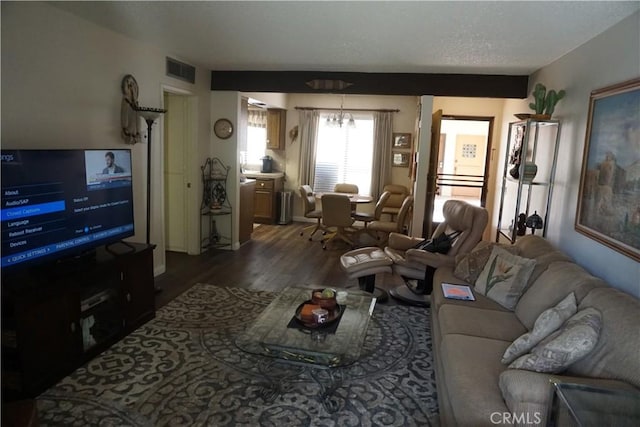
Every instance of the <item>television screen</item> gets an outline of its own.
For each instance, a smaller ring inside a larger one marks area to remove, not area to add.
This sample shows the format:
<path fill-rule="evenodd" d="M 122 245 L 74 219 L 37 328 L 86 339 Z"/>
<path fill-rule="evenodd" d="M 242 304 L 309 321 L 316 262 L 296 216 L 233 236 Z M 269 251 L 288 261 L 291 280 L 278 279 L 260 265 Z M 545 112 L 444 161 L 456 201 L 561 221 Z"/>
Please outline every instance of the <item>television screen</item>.
<path fill-rule="evenodd" d="M 106 150 L 1 150 L 1 185 L 2 191 L 0 212 L 2 233 L 1 265 L 3 269 L 27 265 L 80 254 L 99 246 L 115 242 L 134 234 L 131 153 L 130 149 Z"/>

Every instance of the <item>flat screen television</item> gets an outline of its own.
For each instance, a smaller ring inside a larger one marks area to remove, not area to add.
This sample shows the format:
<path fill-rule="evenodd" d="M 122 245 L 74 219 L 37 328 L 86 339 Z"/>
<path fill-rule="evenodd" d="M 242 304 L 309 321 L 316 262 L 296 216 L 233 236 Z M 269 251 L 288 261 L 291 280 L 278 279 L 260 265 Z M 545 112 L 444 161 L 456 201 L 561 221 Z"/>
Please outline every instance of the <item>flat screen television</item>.
<path fill-rule="evenodd" d="M 84 253 L 90 252 L 99 246 L 111 244 L 134 234 L 131 149 L 105 150 L 83 149 L 45 150 L 20 150 L 2 149 L 1 154 L 1 205 L 0 210 L 2 237 L 1 267 L 5 271 L 61 259 L 77 257 Z"/>

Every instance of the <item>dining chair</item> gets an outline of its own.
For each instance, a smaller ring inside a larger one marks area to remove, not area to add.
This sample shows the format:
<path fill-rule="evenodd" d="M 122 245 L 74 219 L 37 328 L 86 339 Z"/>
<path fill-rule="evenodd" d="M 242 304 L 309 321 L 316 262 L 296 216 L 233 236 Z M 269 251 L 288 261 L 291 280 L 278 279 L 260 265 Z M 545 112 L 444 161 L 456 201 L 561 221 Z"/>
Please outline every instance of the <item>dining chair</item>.
<path fill-rule="evenodd" d="M 299 190 L 303 203 L 303 215 L 307 218 L 312 218 L 317 220 L 316 224 L 304 227 L 300 233 L 300 236 L 303 236 L 306 230 L 313 228 L 313 230 L 309 236 L 309 240 L 311 241 L 315 233 L 320 230 L 326 233 L 326 227 L 322 223 L 322 210 L 316 208 L 316 199 L 312 188 L 308 185 L 301 185 Z"/>
<path fill-rule="evenodd" d="M 339 193 L 357 194 L 359 193 L 359 189 L 357 185 L 353 184 L 343 183 L 337 183 L 334 187 L 334 192 Z"/>
<path fill-rule="evenodd" d="M 322 209 L 322 222 L 323 226 L 329 229 L 335 229 L 335 231 L 329 232 L 322 240 L 322 248 L 326 250 L 326 246 L 328 242 L 337 239 L 341 240 L 353 247 L 354 243 L 351 237 L 357 230 L 352 227 L 355 220 L 352 217 L 351 203 L 348 196 L 336 194 L 326 194 L 321 197 Z"/>
<path fill-rule="evenodd" d="M 391 193 L 385 190 L 381 195 L 377 202 L 373 213 L 361 212 L 356 212 L 352 213 L 352 217 L 357 221 L 362 221 L 364 224 L 364 231 L 371 235 L 372 237 L 377 238 L 376 234 L 367 228 L 368 224 L 374 221 L 380 220 L 384 206 L 391 195 Z"/>
<path fill-rule="evenodd" d="M 395 184 L 388 184 L 383 187 L 383 191 L 389 191 L 391 195 L 385 206 L 382 211 L 383 214 L 387 214 L 390 216 L 390 220 L 393 222 L 394 216 L 398 215 L 401 206 L 406 196 L 409 195 L 409 191 L 406 186 Z"/>
<path fill-rule="evenodd" d="M 388 240 L 389 234 L 395 232 L 395 233 L 406 234 L 405 227 L 410 212 L 413 206 L 414 199 L 413 196 L 406 196 L 400 208 L 395 221 L 391 221 L 379 220 L 373 221 L 369 224 L 367 229 L 375 232 L 376 239 L 380 240 L 380 233 L 384 234 L 384 239 L 380 242 L 380 246 L 385 245 Z"/>

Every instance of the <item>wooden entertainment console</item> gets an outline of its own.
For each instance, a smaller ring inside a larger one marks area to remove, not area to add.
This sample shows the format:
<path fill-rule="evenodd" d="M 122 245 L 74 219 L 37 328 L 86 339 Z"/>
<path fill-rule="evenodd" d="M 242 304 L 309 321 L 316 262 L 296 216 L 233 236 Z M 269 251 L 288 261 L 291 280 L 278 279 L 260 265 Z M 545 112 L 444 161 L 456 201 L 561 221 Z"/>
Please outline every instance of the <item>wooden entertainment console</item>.
<path fill-rule="evenodd" d="M 153 270 L 153 245 L 125 243 L 120 242 L 110 246 L 109 252 L 103 247 L 97 249 L 94 257 L 30 269 L 11 275 L 3 275 L 2 288 L 2 381 L 3 401 L 34 397 L 76 369 L 155 316 L 155 296 Z"/>

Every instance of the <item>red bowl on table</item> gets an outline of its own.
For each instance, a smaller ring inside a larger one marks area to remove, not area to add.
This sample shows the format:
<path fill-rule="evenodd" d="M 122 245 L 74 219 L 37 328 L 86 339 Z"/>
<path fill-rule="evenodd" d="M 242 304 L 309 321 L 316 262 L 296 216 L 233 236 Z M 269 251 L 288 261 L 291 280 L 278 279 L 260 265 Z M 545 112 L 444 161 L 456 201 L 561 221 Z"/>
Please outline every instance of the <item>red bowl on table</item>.
<path fill-rule="evenodd" d="M 331 312 L 334 310 L 337 304 L 336 296 L 337 292 L 332 288 L 333 296 L 329 297 L 323 296 L 322 292 L 326 289 L 314 289 L 312 292 L 312 296 L 311 300 L 312 304 L 315 304 Z"/>

